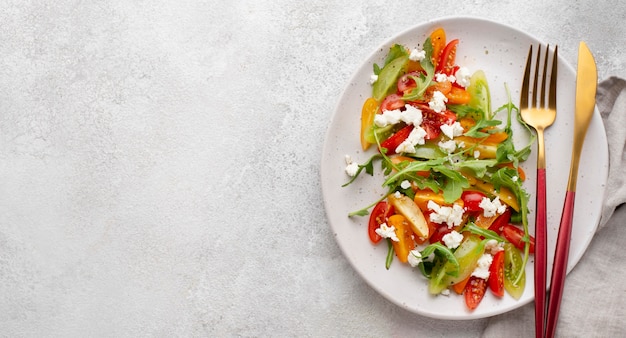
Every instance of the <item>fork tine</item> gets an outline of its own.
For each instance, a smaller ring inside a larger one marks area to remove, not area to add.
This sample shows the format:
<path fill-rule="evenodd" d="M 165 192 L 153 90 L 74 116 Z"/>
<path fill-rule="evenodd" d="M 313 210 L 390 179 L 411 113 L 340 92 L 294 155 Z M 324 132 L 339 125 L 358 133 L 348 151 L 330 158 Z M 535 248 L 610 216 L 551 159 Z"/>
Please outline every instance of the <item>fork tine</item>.
<path fill-rule="evenodd" d="M 524 75 L 523 82 L 520 95 L 521 96 L 520 103 L 520 109 L 528 108 L 529 83 L 530 79 L 532 51 L 532 45 L 530 45 Z"/>
<path fill-rule="evenodd" d="M 549 54 L 549 43 L 546 48 L 544 60 L 543 70 L 542 77 L 541 90 L 538 94 L 540 102 L 539 107 L 541 108 L 545 107 L 546 95 L 546 90 L 547 74 Z"/>
<path fill-rule="evenodd" d="M 557 76 L 558 54 L 558 46 L 555 45 L 553 56 L 551 74 L 550 84 L 549 91 L 548 108 L 556 110 L 557 101 L 556 103 L 556 86 Z"/>
<path fill-rule="evenodd" d="M 541 45 L 538 45 L 537 52 L 537 59 L 535 65 L 535 70 L 533 86 L 532 95 L 531 106 L 533 106 L 533 104 L 536 108 L 538 104 L 538 100 L 539 96 L 537 86 L 538 88 L 538 80 L 540 64 L 541 52 Z"/>

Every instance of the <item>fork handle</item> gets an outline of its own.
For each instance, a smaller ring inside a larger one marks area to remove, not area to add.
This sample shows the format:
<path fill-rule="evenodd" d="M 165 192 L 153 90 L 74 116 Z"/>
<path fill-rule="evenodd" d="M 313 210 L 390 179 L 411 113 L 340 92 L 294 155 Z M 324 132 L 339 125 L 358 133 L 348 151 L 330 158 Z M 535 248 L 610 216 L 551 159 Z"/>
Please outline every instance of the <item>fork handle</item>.
<path fill-rule="evenodd" d="M 554 337 L 556 330 L 556 324 L 558 319 L 567 268 L 573 217 L 575 196 L 575 191 L 568 190 L 566 194 L 562 216 L 556 245 L 554 261 L 551 279 L 551 285 L 548 303 L 546 331 L 546 337 L 550 338 Z"/>
<path fill-rule="evenodd" d="M 534 267 L 535 275 L 534 285 L 535 287 L 535 318 L 536 338 L 543 338 L 545 324 L 545 314 L 547 262 L 547 231 L 546 227 L 547 222 L 546 205 L 546 168 L 537 168 L 537 175 L 536 209 L 535 244 L 535 263 Z"/>

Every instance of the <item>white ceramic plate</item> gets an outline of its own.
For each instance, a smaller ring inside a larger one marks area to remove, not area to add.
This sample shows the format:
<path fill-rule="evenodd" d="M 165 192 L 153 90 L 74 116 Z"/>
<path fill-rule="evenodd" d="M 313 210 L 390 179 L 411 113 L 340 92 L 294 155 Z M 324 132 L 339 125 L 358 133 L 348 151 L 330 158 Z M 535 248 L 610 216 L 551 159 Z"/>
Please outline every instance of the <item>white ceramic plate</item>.
<path fill-rule="evenodd" d="M 367 236 L 367 217 L 347 217 L 348 213 L 362 208 L 374 202 L 384 193 L 382 176 L 362 175 L 348 187 L 340 187 L 350 179 L 345 173 L 345 155 L 349 155 L 360 164 L 366 161 L 375 150 L 362 151 L 359 142 L 361 108 L 365 99 L 371 95 L 370 77 L 373 63 L 381 64 L 391 45 L 396 42 L 409 47 L 418 47 L 437 26 L 445 28 L 448 39 L 460 38 L 457 54 L 457 64 L 468 67 L 471 72 L 481 69 L 486 73 L 490 85 L 493 109 L 506 103 L 505 82 L 509 86 L 513 102 L 518 105 L 523 72 L 529 46 L 541 42 L 528 34 L 508 26 L 476 18 L 452 17 L 425 22 L 390 39 L 382 45 L 359 67 L 340 98 L 326 135 L 321 162 L 321 179 L 326 212 L 335 237 L 346 258 L 369 285 L 390 301 L 410 311 L 429 317 L 458 320 L 471 319 L 497 315 L 529 303 L 534 297 L 532 255 L 527 266 L 526 288 L 519 301 L 507 295 L 499 299 L 488 292 L 478 308 L 473 311 L 467 310 L 462 297 L 455 294 L 448 296 L 431 296 L 427 290 L 428 283 L 418 270 L 395 260 L 389 271 L 385 269 L 386 244 L 372 245 Z M 548 234 L 549 244 L 548 275 L 551 271 L 552 260 L 569 172 L 574 113 L 575 69 L 561 58 L 559 62 L 558 87 L 558 114 L 555 124 L 546 131 Z M 608 170 L 608 149 L 604 128 L 597 110 L 590 124 L 583 150 L 578 182 L 568 272 L 577 263 L 586 249 L 597 227 Z M 536 178 L 536 145 L 531 156 L 522 166 L 528 175 L 524 186 L 531 195 L 529 220 L 531 232 L 534 232 L 534 202 Z M 514 130 L 516 147 L 523 147 L 529 136 L 519 128 Z"/>

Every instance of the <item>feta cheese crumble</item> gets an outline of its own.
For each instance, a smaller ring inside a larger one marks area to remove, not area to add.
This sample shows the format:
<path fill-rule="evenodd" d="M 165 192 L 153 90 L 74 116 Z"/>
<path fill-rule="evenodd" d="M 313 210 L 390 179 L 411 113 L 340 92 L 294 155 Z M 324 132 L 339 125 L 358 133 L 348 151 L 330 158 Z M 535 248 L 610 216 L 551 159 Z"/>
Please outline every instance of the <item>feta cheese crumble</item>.
<path fill-rule="evenodd" d="M 395 150 L 396 153 L 416 153 L 415 147 L 417 144 L 421 145 L 425 144 L 425 137 L 427 133 L 423 128 L 419 126 L 415 126 L 408 136 L 407 139 L 402 142 Z"/>
<path fill-rule="evenodd" d="M 463 239 L 464 238 L 462 234 L 454 230 L 453 231 L 443 236 L 442 239 L 445 245 L 450 249 L 454 249 L 458 247 L 461 243 Z"/>
<path fill-rule="evenodd" d="M 461 86 L 465 88 L 469 86 L 470 84 L 471 75 L 469 71 L 466 67 L 460 67 L 454 75 L 456 79 L 456 83 Z"/>
<path fill-rule="evenodd" d="M 415 267 L 419 265 L 422 261 L 422 256 L 420 252 L 416 249 L 409 251 L 409 253 L 407 259 L 408 259 L 408 263 L 413 267 Z"/>
<path fill-rule="evenodd" d="M 436 74 L 435 75 L 435 81 L 438 82 L 443 82 L 447 81 L 453 83 L 456 81 L 456 77 L 453 75 L 448 76 L 448 75 L 442 73 L 438 73 Z"/>
<path fill-rule="evenodd" d="M 411 183 L 407 180 L 403 180 L 400 185 L 402 189 L 407 189 L 411 187 Z"/>
<path fill-rule="evenodd" d="M 378 79 L 378 75 L 374 74 L 373 73 L 370 77 L 370 79 L 369 83 L 373 85 Z"/>
<path fill-rule="evenodd" d="M 480 157 L 480 151 L 476 150 L 475 149 L 473 156 L 476 160 L 477 159 Z"/>
<path fill-rule="evenodd" d="M 461 136 L 464 132 L 463 128 L 459 122 L 455 121 L 454 123 L 450 125 L 446 124 L 442 124 L 440 127 L 441 131 L 450 139 L 453 139 L 454 137 Z"/>
<path fill-rule="evenodd" d="M 457 146 L 455 141 L 451 140 L 447 140 L 449 141 L 440 141 L 438 144 L 439 147 L 444 150 L 448 153 L 453 153 L 456 149 Z"/>
<path fill-rule="evenodd" d="M 479 207 L 483 209 L 483 215 L 486 217 L 491 217 L 497 214 L 503 214 L 506 210 L 506 205 L 503 205 L 500 201 L 498 196 L 492 201 L 487 197 L 483 197 L 479 205 Z"/>
<path fill-rule="evenodd" d="M 429 107 L 434 111 L 439 113 L 445 110 L 446 108 L 446 103 L 448 100 L 447 98 L 442 92 L 438 91 L 434 91 L 431 99 L 428 103 Z"/>
<path fill-rule="evenodd" d="M 410 53 L 409 58 L 412 61 L 422 61 L 426 56 L 426 55 L 424 50 L 412 49 Z"/>
<path fill-rule="evenodd" d="M 352 161 L 350 155 L 345 155 L 345 160 L 347 165 L 345 169 L 346 174 L 351 177 L 354 177 L 356 174 L 359 168 L 358 163 Z"/>
<path fill-rule="evenodd" d="M 447 224 L 449 228 L 460 225 L 463 219 L 464 208 L 455 203 L 452 207 L 446 206 L 440 206 L 432 200 L 428 202 L 427 206 L 429 210 L 433 211 L 429 216 L 431 221 L 440 224 Z"/>
<path fill-rule="evenodd" d="M 492 240 L 488 240 L 485 244 L 485 252 L 494 255 L 498 252 L 504 250 L 503 246 L 504 242 L 498 242 L 497 240 L 491 239 Z"/>
<path fill-rule="evenodd" d="M 394 226 L 388 227 L 386 223 L 382 223 L 379 228 L 378 228 L 374 231 L 383 238 L 390 238 L 392 241 L 399 242 L 399 240 L 395 232 L 395 228 Z"/>
<path fill-rule="evenodd" d="M 386 110 L 381 114 L 376 114 L 374 118 L 374 123 L 379 127 L 384 127 L 388 125 L 396 124 L 400 122 L 404 122 L 410 125 L 419 126 L 422 122 L 422 118 L 423 118 L 421 110 L 411 105 L 407 104 L 406 103 L 404 112 L 398 109 L 392 110 Z"/>
<path fill-rule="evenodd" d="M 493 256 L 491 254 L 485 253 L 478 259 L 477 266 L 473 272 L 472 272 L 471 276 L 473 276 L 487 280 L 489 277 L 489 268 L 491 265 L 493 260 Z"/>

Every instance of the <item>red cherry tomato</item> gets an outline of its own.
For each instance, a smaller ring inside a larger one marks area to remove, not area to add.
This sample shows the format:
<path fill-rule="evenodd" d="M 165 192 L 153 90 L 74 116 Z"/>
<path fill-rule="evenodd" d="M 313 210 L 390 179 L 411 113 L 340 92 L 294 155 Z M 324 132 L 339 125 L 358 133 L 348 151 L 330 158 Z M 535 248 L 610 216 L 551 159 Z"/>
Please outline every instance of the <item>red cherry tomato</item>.
<path fill-rule="evenodd" d="M 383 238 L 376 233 L 376 229 L 378 229 L 382 223 L 386 223 L 389 216 L 394 213 L 394 208 L 385 201 L 380 201 L 382 202 L 377 203 L 371 212 L 368 224 L 368 235 L 373 244 L 377 244 Z"/>
<path fill-rule="evenodd" d="M 397 86 L 398 93 L 405 94 L 407 93 L 414 88 L 416 88 L 416 82 L 410 77 L 418 77 L 420 76 L 420 72 L 415 71 L 405 74 L 398 79 Z"/>
<path fill-rule="evenodd" d="M 511 212 L 510 208 L 507 208 L 505 212 L 502 214 L 490 225 L 489 230 L 491 230 L 495 232 L 500 235 L 502 234 L 503 228 L 504 226 L 509 224 L 511 216 Z"/>
<path fill-rule="evenodd" d="M 456 52 L 459 41 L 460 40 L 456 39 L 449 42 L 443 50 L 441 54 L 440 58 L 435 71 L 437 73 L 443 73 L 447 75 L 451 75 L 455 65 Z"/>
<path fill-rule="evenodd" d="M 381 143 L 381 147 L 387 149 L 387 155 L 392 155 L 396 153 L 395 151 L 400 144 L 407 139 L 409 135 L 414 128 L 414 125 L 407 125 L 401 129 Z"/>
<path fill-rule="evenodd" d="M 429 240 L 430 243 L 432 244 L 437 242 L 441 242 L 443 245 L 443 238 L 446 234 L 450 233 L 454 229 L 447 228 L 449 227 L 445 224 L 441 225 L 438 225 L 437 227 L 431 236 Z"/>
<path fill-rule="evenodd" d="M 482 200 L 486 195 L 478 191 L 474 191 L 468 190 L 463 192 L 461 198 L 464 203 L 464 209 L 470 213 L 477 212 L 483 212 L 483 209 L 479 206 Z"/>
<path fill-rule="evenodd" d="M 427 133 L 425 137 L 428 140 L 437 138 L 441 132 L 440 126 L 445 124 L 452 125 L 456 120 L 456 114 L 451 111 L 445 111 L 438 113 L 429 108 L 430 107 L 426 104 L 414 102 L 409 102 L 409 103 L 422 111 L 422 124 L 421 126 Z"/>
<path fill-rule="evenodd" d="M 464 292 L 466 306 L 471 310 L 475 309 L 483 299 L 487 286 L 487 280 L 473 276 L 472 276 L 467 283 Z"/>
<path fill-rule="evenodd" d="M 496 253 L 493 257 L 492 263 L 489 269 L 489 277 L 488 281 L 489 287 L 493 294 L 499 297 L 504 297 L 504 249 Z"/>
<path fill-rule="evenodd" d="M 401 95 L 397 94 L 390 94 L 381 102 L 380 109 L 381 112 L 403 108 L 405 105 L 405 103 Z"/>
<path fill-rule="evenodd" d="M 523 230 L 514 225 L 510 224 L 507 224 L 502 227 L 502 235 L 517 248 L 520 250 L 524 250 L 525 242 L 521 239 L 525 236 Z M 535 238 L 529 235 L 530 239 L 530 253 L 534 253 L 535 249 Z"/>

